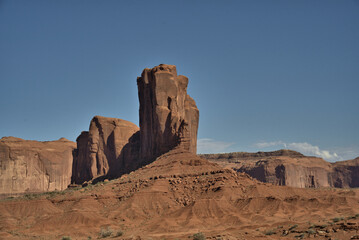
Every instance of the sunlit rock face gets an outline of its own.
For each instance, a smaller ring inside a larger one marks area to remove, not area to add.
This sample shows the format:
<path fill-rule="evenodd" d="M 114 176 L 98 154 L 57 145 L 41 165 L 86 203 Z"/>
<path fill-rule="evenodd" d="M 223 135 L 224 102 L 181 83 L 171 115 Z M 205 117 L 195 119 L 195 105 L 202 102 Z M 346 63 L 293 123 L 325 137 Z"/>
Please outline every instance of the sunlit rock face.
<path fill-rule="evenodd" d="M 0 139 L 0 194 L 9 195 L 9 196 L 21 193 L 28 193 L 52 191 L 59 190 L 63 190 L 67 188 L 71 181 L 73 156 L 73 151 L 76 145 L 75 143 L 66 139 L 62 138 L 56 141 L 50 141 L 44 142 L 25 140 L 13 137 L 4 137 Z"/>

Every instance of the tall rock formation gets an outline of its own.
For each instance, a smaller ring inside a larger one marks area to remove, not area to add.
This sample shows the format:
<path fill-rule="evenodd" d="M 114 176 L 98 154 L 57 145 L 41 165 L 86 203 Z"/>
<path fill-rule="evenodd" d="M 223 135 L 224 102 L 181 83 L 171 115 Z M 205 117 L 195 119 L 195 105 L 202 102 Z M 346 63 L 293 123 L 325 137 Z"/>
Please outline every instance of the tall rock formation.
<path fill-rule="evenodd" d="M 140 105 L 140 157 L 146 161 L 150 161 L 164 153 L 178 146 L 183 149 L 196 154 L 197 135 L 199 116 L 199 112 L 194 101 L 187 93 L 188 78 L 181 75 L 177 75 L 176 66 L 162 64 L 151 69 L 145 69 L 137 80 L 138 90 Z"/>
<path fill-rule="evenodd" d="M 77 148 L 75 152 L 75 157 L 73 167 L 73 171 L 72 182 L 79 183 L 90 180 L 97 177 L 106 175 L 109 177 L 115 177 L 126 171 L 124 170 L 133 168 L 135 164 L 133 161 L 138 158 L 139 146 L 139 128 L 131 122 L 120 119 L 96 116 L 91 120 L 89 131 L 82 132 L 80 136 L 77 139 Z"/>
<path fill-rule="evenodd" d="M 72 172 L 73 150 L 75 147 L 75 143 L 63 138 L 56 141 L 51 141 L 43 142 L 33 141 L 12 137 L 4 137 L 0 139 L 0 195 L 14 195 L 22 193 L 29 193 L 62 190 L 66 189 L 70 183 Z"/>

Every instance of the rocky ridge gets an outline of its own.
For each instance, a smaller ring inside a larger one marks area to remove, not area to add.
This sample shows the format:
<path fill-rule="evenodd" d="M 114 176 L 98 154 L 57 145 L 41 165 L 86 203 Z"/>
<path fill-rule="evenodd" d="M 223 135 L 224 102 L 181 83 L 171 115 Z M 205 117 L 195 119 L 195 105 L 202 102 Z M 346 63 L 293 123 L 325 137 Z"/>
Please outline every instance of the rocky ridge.
<path fill-rule="evenodd" d="M 334 187 L 346 188 L 349 187 L 359 187 L 359 158 L 351 160 L 333 163 L 327 162 L 321 158 L 304 156 L 300 153 L 290 150 L 280 150 L 271 152 L 245 153 L 241 152 L 235 153 L 213 154 L 203 154 L 199 156 L 219 164 L 223 167 L 233 169 L 239 172 L 243 172 L 262 182 L 267 182 L 276 185 L 282 185 L 303 188 Z"/>

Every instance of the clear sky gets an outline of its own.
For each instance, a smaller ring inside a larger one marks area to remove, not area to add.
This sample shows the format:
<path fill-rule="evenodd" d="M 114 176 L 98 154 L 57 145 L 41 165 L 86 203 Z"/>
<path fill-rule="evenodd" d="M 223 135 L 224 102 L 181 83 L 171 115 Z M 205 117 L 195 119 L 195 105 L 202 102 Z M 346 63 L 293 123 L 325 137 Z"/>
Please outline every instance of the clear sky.
<path fill-rule="evenodd" d="M 53 1 L 49 0 L 0 0 L 0 136 L 10 136 L 38 140 L 54 140 L 63 137 L 74 141 L 81 131 L 88 130 L 90 121 L 94 115 L 121 118 L 138 124 L 138 103 L 136 79 L 145 67 L 153 67 L 161 63 L 176 65 L 178 73 L 189 77 L 188 92 L 195 100 L 200 111 L 200 119 L 198 149 L 199 153 L 246 151 L 265 151 L 286 148 L 297 150 L 305 154 L 321 156 L 330 161 L 356 158 L 359 153 L 359 1 L 303 0 L 224 1 L 198 0 L 179 1 L 131 0 L 112 1 L 72 0 Z"/>

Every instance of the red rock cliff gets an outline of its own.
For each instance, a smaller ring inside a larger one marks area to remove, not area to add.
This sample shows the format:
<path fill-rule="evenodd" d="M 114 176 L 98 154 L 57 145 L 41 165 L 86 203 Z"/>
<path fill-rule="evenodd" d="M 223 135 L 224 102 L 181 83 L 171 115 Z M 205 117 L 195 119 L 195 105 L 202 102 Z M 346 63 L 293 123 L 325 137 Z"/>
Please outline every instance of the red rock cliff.
<path fill-rule="evenodd" d="M 63 138 L 56 141 L 50 141 L 44 142 L 25 140 L 13 137 L 4 137 L 0 139 L 0 195 L 14 195 L 22 193 L 27 193 L 63 190 L 67 188 L 71 180 L 73 155 L 72 154 L 75 147 L 75 143 Z"/>
<path fill-rule="evenodd" d="M 119 176 L 121 172 L 124 172 L 124 168 L 132 168 L 132 162 L 138 158 L 138 134 L 139 128 L 131 122 L 120 119 L 95 116 L 90 123 L 90 128 L 88 132 L 82 132 L 81 134 L 77 139 L 77 147 L 74 160 L 72 182 L 79 183 L 90 180 L 97 177 L 104 176 L 114 177 Z"/>
<path fill-rule="evenodd" d="M 189 151 L 189 152 L 196 153 L 197 134 L 199 117 L 199 112 L 194 101 L 187 93 L 188 77 L 177 75 L 176 66 L 162 64 L 151 69 L 145 69 L 137 80 L 139 100 L 140 104 L 140 155 L 142 159 L 150 160 L 155 158 L 177 146 Z"/>

